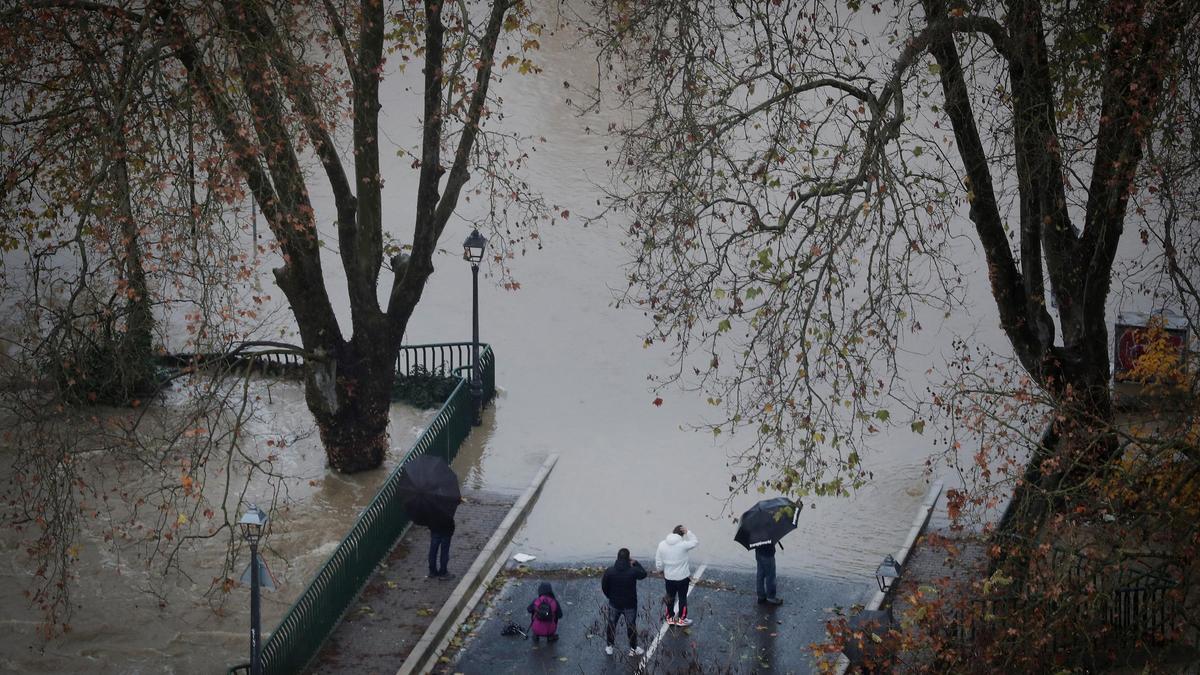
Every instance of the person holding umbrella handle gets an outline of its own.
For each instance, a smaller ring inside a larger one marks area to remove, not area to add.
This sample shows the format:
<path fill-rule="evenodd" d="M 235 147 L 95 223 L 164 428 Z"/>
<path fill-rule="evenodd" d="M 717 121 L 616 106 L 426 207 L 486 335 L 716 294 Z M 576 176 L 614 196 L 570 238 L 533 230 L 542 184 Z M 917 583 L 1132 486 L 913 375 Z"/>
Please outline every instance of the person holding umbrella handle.
<path fill-rule="evenodd" d="M 776 547 L 782 548 L 779 539 L 797 528 L 798 520 L 803 505 L 784 497 L 779 497 L 760 501 L 741 515 L 737 532 L 734 539 L 748 550 L 754 550 L 756 561 L 756 589 L 759 604 L 781 605 L 783 601 L 777 597 L 775 551 Z"/>

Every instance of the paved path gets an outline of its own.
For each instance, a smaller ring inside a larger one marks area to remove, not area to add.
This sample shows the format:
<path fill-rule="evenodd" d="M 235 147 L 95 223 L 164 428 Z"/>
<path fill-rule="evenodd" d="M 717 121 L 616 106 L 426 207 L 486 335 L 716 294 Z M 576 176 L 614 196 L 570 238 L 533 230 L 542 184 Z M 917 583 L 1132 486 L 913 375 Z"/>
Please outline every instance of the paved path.
<path fill-rule="evenodd" d="M 456 531 L 451 544 L 449 570 L 459 576 L 448 580 L 427 580 L 428 529 L 420 527 L 411 528 L 376 572 L 339 624 L 309 669 L 311 673 L 343 673 L 393 675 L 425 631 L 479 551 L 489 540 L 517 497 L 483 492 L 464 492 L 466 502 L 458 508 Z"/>
<path fill-rule="evenodd" d="M 732 673 L 811 673 L 817 666 L 807 645 L 825 640 L 825 622 L 832 607 L 865 602 L 872 590 L 867 580 L 851 582 L 808 578 L 779 578 L 779 592 L 786 604 L 774 607 L 756 604 L 753 574 L 705 569 L 702 581 L 689 596 L 689 616 L 696 622 L 689 628 L 669 627 L 647 657 L 626 656 L 627 644 L 623 626 L 618 628 L 615 656 L 604 654 L 603 598 L 597 569 L 581 574 L 570 569 L 533 571 L 525 575 L 508 577 L 483 614 L 461 651 L 437 672 L 488 675 L 495 673 Z M 526 609 L 540 581 L 552 582 L 565 612 L 558 643 L 537 646 L 519 637 L 503 637 L 500 630 L 511 621 L 527 627 L 529 621 Z M 658 576 L 639 583 L 639 644 L 648 648 L 660 633 L 663 580 Z"/>

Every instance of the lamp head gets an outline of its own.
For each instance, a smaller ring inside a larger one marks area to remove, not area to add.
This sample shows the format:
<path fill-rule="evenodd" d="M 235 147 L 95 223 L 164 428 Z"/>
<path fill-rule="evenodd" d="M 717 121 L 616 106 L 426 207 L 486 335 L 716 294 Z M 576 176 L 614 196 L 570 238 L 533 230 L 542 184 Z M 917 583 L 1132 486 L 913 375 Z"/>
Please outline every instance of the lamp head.
<path fill-rule="evenodd" d="M 251 504 L 240 520 L 239 526 L 246 541 L 252 544 L 257 544 L 261 537 L 268 520 L 268 515 L 255 505 Z"/>
<path fill-rule="evenodd" d="M 891 554 L 885 556 L 883 560 L 876 570 L 876 576 L 880 590 L 885 592 L 891 587 L 895 580 L 901 576 L 901 571 L 898 564 Z"/>
<path fill-rule="evenodd" d="M 473 229 L 466 239 L 463 244 L 464 250 L 464 254 L 463 258 L 473 265 L 477 265 L 482 261 L 487 240 L 477 229 Z"/>

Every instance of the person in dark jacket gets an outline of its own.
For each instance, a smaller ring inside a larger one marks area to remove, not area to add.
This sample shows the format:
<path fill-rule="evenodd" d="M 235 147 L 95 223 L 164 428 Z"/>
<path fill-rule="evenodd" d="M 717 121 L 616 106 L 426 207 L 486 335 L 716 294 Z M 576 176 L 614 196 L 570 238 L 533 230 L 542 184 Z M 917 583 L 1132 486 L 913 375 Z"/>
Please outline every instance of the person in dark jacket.
<path fill-rule="evenodd" d="M 645 651 L 637 645 L 636 617 L 638 604 L 636 582 L 647 577 L 647 573 L 637 561 L 631 559 L 628 548 L 620 548 L 615 563 L 605 571 L 601 581 L 602 590 L 608 601 L 606 616 L 606 654 L 613 655 L 617 622 L 624 617 L 630 647 L 629 656 L 639 656 Z"/>
<path fill-rule="evenodd" d="M 549 582 L 543 582 L 539 584 L 537 598 L 528 606 L 527 610 L 531 615 L 531 632 L 533 636 L 533 643 L 536 645 L 541 637 L 546 637 L 548 642 L 554 642 L 558 640 L 557 630 L 558 622 L 564 617 L 561 605 L 558 601 Z M 539 618 L 539 609 L 543 604 L 548 611 L 549 618 Z"/>

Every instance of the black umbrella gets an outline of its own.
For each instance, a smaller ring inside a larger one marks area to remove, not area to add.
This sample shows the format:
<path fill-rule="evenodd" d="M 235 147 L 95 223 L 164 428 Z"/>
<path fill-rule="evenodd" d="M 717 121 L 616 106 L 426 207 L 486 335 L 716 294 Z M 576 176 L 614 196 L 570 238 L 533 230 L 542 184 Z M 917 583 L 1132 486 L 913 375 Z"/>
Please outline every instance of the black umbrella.
<path fill-rule="evenodd" d="M 461 499 L 458 477 L 444 460 L 437 456 L 423 455 L 409 461 L 403 466 L 397 488 L 399 496 L 407 514 L 415 524 L 428 527 L 446 527 L 453 524 L 454 515 Z"/>
<path fill-rule="evenodd" d="M 782 497 L 759 501 L 742 515 L 735 540 L 749 550 L 762 546 L 773 546 L 784 536 L 796 528 L 802 505 Z"/>

